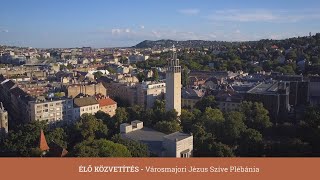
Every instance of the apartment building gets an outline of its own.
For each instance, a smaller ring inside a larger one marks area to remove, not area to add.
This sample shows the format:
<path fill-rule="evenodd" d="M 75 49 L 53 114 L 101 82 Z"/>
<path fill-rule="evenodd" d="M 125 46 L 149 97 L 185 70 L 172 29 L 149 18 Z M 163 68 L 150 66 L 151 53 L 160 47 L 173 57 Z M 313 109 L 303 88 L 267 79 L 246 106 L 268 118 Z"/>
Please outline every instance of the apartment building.
<path fill-rule="evenodd" d="M 166 83 L 162 82 L 154 82 L 148 81 L 150 82 L 144 82 L 140 84 L 137 85 L 137 101 L 138 105 L 139 105 L 146 108 L 152 108 L 154 104 L 154 102 L 158 99 L 163 99 L 166 92 Z"/>
<path fill-rule="evenodd" d="M 110 117 L 114 116 L 116 112 L 117 106 L 117 102 L 116 102 L 110 98 L 105 96 L 103 96 L 100 94 L 95 96 L 97 97 L 96 98 L 99 103 L 100 111 L 102 111 L 109 115 L 110 115 Z"/>
<path fill-rule="evenodd" d="M 76 120 L 80 118 L 81 116 L 82 115 L 86 113 L 90 114 L 94 114 L 93 115 L 100 110 L 99 103 L 95 98 L 96 97 L 81 97 L 79 98 L 75 98 L 74 101 L 73 118 L 73 120 Z"/>
<path fill-rule="evenodd" d="M 37 120 L 38 121 L 48 121 L 48 123 L 53 123 L 58 121 L 65 120 L 69 121 L 73 120 L 73 100 L 71 99 L 60 99 L 56 100 L 36 99 L 38 100 L 29 102 L 29 106 L 30 118 L 31 121 Z"/>

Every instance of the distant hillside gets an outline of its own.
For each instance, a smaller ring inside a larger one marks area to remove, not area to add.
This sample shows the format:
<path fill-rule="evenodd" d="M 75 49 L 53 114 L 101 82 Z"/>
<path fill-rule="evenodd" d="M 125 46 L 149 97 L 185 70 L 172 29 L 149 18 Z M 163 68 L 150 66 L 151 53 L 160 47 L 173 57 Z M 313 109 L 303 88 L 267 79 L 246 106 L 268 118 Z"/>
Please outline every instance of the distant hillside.
<path fill-rule="evenodd" d="M 181 41 L 167 40 L 159 40 L 155 41 L 147 40 L 141 42 L 134 46 L 132 47 L 135 48 L 168 48 L 172 47 L 173 43 L 176 47 L 181 48 L 196 48 L 226 45 L 231 45 L 236 46 L 241 44 L 244 45 L 259 45 L 259 44 L 263 46 L 276 44 L 280 46 L 284 46 L 289 47 L 294 44 L 298 44 L 301 45 L 307 43 L 313 44 L 313 42 L 308 42 L 311 40 L 319 39 L 320 35 L 320 33 L 318 33 L 310 37 L 309 36 L 299 37 L 294 37 L 286 39 L 278 40 L 267 39 L 263 39 L 256 41 L 235 42 L 217 41 L 192 40 Z"/>
<path fill-rule="evenodd" d="M 225 44 L 228 42 L 213 41 L 195 40 L 180 41 L 168 40 L 158 40 L 156 41 L 147 40 L 143 41 L 132 47 L 135 48 L 155 48 L 164 47 L 168 48 L 172 47 L 173 43 L 176 47 L 198 47 L 207 46 L 205 47 L 211 46 Z"/>

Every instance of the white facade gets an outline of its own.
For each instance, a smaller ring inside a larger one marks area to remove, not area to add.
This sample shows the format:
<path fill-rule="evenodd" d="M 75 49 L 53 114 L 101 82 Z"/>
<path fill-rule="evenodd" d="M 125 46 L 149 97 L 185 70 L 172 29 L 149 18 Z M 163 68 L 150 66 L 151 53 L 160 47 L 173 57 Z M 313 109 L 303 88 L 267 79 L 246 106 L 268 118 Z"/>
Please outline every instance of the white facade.
<path fill-rule="evenodd" d="M 96 113 L 100 110 L 99 104 L 95 104 L 86 106 L 79 107 L 75 107 L 73 110 L 73 120 L 76 120 L 80 118 L 81 116 L 81 115 L 85 114 L 85 113 L 94 115 Z"/>
<path fill-rule="evenodd" d="M 164 154 L 165 157 L 169 157 L 186 158 L 192 157 L 193 153 L 193 136 L 191 135 L 186 134 L 178 132 L 174 133 L 164 136 L 163 147 L 165 149 Z"/>
<path fill-rule="evenodd" d="M 71 99 L 61 99 L 63 100 L 41 101 L 35 101 L 29 102 L 29 106 L 30 118 L 31 121 L 37 120 L 38 121 L 48 121 L 48 123 L 50 123 L 63 120 L 72 120 L 73 116 L 73 100 Z"/>
<path fill-rule="evenodd" d="M 156 100 L 162 98 L 160 97 L 166 93 L 166 83 L 159 83 L 145 82 L 138 86 L 138 104 L 146 108 L 152 108 Z"/>
<path fill-rule="evenodd" d="M 131 124 L 125 123 L 121 124 L 120 127 L 120 133 L 128 133 L 134 131 L 139 130 L 143 128 L 143 123 L 142 121 L 134 120 L 136 121 L 132 121 Z"/>
<path fill-rule="evenodd" d="M 178 112 L 178 116 L 180 116 L 181 112 L 181 66 L 179 65 L 179 61 L 176 57 L 176 53 L 174 51 L 173 54 L 173 58 L 170 62 L 169 60 L 169 65 L 168 69 L 166 73 L 166 97 L 165 95 L 166 103 L 166 110 L 169 111 L 174 109 Z"/>

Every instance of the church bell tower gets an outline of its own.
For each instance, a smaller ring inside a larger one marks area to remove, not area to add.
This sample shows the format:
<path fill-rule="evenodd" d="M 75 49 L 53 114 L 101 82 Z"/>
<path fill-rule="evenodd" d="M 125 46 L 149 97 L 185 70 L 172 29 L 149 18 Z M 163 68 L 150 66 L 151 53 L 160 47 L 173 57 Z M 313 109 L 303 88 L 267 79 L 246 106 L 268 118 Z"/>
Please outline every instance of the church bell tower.
<path fill-rule="evenodd" d="M 181 112 L 181 67 L 179 64 L 179 59 L 177 59 L 176 49 L 175 48 L 173 44 L 172 53 L 172 58 L 169 60 L 168 64 L 168 68 L 166 72 L 166 97 L 165 95 L 166 103 L 166 111 L 175 110 L 178 112 L 178 116 L 180 116 Z"/>

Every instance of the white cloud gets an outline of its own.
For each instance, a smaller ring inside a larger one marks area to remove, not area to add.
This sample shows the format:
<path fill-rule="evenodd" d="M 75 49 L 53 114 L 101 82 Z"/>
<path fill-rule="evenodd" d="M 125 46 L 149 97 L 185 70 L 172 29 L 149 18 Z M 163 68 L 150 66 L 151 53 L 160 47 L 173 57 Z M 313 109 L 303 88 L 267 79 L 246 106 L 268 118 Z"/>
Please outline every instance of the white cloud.
<path fill-rule="evenodd" d="M 141 25 L 140 28 L 143 29 L 146 27 L 143 25 Z"/>
<path fill-rule="evenodd" d="M 193 8 L 191 9 L 181 9 L 177 11 L 180 13 L 186 15 L 196 15 L 201 11 L 198 9 Z"/>
<path fill-rule="evenodd" d="M 112 34 L 119 34 L 123 31 L 120 29 L 113 29 L 111 30 Z"/>
<path fill-rule="evenodd" d="M 212 14 L 205 17 L 207 18 L 214 21 L 220 21 L 243 22 L 275 22 L 279 23 L 286 22 L 296 22 L 308 19 L 320 19 L 320 14 L 318 10 L 299 10 L 295 11 L 281 10 L 277 10 L 257 9 L 229 9 L 225 10 L 220 10 L 216 11 Z"/>
<path fill-rule="evenodd" d="M 127 28 L 126 29 L 114 28 L 115 29 L 111 29 L 111 33 L 114 35 L 118 35 L 124 33 L 130 33 L 131 31 L 131 29 Z"/>

